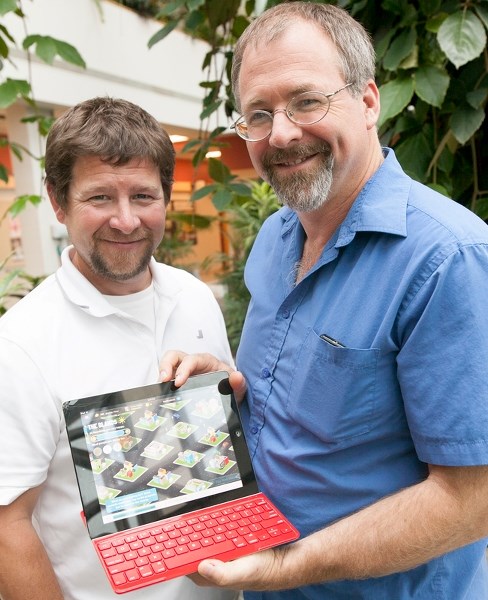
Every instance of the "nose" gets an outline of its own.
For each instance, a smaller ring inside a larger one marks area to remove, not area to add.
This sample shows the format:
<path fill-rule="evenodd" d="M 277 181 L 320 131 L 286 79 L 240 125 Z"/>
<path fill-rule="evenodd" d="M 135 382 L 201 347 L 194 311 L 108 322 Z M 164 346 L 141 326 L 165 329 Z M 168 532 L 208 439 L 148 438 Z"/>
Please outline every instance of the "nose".
<path fill-rule="evenodd" d="M 301 139 L 303 134 L 302 127 L 289 119 L 285 109 L 276 109 L 273 113 L 273 120 L 271 133 L 268 139 L 270 145 L 279 148 L 285 148 L 291 143 Z"/>
<path fill-rule="evenodd" d="M 140 219 L 136 212 L 137 210 L 128 199 L 120 199 L 116 205 L 114 214 L 111 217 L 109 221 L 110 227 L 118 230 L 125 234 L 130 234 L 141 225 Z"/>

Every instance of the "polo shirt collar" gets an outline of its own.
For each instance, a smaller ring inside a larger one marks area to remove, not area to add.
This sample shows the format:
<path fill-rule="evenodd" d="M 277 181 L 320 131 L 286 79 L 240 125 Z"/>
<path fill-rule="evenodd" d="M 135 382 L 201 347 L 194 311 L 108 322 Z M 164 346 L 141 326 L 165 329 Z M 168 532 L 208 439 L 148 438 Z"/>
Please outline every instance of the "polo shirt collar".
<path fill-rule="evenodd" d="M 63 250 L 61 257 L 61 266 L 56 272 L 56 279 L 63 293 L 69 301 L 76 305 L 81 309 L 97 317 L 103 317 L 114 314 L 118 314 L 120 312 L 109 303 L 103 296 L 99 290 L 88 281 L 72 263 L 70 256 L 73 246 L 69 246 Z M 163 287 L 162 277 L 155 267 L 157 262 L 152 258 L 150 263 L 150 267 L 154 282 L 155 290 L 160 295 L 166 295 L 161 291 L 166 288 L 166 279 Z M 179 290 L 179 284 L 175 281 L 170 281 L 171 297 L 175 296 Z"/>
<path fill-rule="evenodd" d="M 385 159 L 380 167 L 367 182 L 354 202 L 339 229 L 335 247 L 341 247 L 350 243 L 357 232 L 364 231 L 385 233 L 405 237 L 407 236 L 406 214 L 411 180 L 403 171 L 392 149 L 383 148 Z M 285 207 L 282 211 L 282 236 L 297 224 L 298 218 L 295 211 Z"/>

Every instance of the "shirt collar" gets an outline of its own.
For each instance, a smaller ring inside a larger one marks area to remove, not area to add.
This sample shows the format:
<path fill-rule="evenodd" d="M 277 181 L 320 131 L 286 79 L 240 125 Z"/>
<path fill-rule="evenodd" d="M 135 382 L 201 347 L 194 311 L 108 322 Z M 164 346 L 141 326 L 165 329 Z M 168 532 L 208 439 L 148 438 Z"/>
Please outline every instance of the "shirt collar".
<path fill-rule="evenodd" d="M 68 300 L 94 316 L 102 317 L 120 312 L 106 300 L 98 289 L 89 282 L 72 263 L 70 256 L 73 246 L 69 246 L 63 250 L 61 257 L 61 266 L 56 273 L 56 277 L 61 289 Z M 170 283 L 171 296 L 174 297 L 179 290 L 180 286 L 174 277 L 170 277 L 171 281 L 167 282 L 165 277 L 165 284 L 163 288 L 162 274 L 155 268 L 156 262 L 154 258 L 151 258 L 150 267 L 153 278 L 155 291 L 160 295 L 164 295 L 162 290 L 167 287 L 167 283 Z M 168 277 L 172 274 L 167 273 Z"/>
<path fill-rule="evenodd" d="M 385 159 L 379 168 L 366 183 L 351 207 L 346 217 L 341 225 L 335 246 L 340 247 L 344 246 L 351 242 L 357 232 L 361 231 L 380 232 L 405 237 L 407 236 L 406 213 L 411 180 L 403 171 L 392 149 L 384 147 L 383 151 Z M 282 211 L 282 235 L 286 234 L 296 223 L 298 219 L 297 214 L 286 206 Z"/>

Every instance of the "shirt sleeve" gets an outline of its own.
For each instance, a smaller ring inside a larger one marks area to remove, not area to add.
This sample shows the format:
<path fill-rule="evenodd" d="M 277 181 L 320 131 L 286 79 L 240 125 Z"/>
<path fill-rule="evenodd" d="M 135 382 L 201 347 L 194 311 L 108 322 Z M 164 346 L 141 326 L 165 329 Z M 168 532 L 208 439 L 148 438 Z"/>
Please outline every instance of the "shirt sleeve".
<path fill-rule="evenodd" d="M 481 244 L 458 247 L 440 260 L 433 260 L 418 274 L 399 320 L 400 336 L 403 340 L 398 357 L 398 375 L 409 425 L 419 458 L 428 463 L 451 466 L 488 464 L 488 322 L 486 305 L 488 300 L 488 246 Z"/>
<path fill-rule="evenodd" d="M 56 408 L 51 394 L 40 372 L 25 352 L 15 344 L 5 339 L 0 339 L 0 396 L 2 407 L 2 418 L 1 425 L 3 450 L 0 454 L 0 504 L 9 504 L 27 490 L 39 485 L 44 481 L 60 435 L 61 416 Z"/>

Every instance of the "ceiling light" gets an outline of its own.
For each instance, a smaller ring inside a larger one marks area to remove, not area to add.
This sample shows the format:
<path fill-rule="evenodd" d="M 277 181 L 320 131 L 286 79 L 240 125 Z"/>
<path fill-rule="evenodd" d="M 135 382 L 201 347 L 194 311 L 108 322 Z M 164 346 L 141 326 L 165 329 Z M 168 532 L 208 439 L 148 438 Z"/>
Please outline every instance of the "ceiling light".
<path fill-rule="evenodd" d="M 189 140 L 189 137 L 184 135 L 174 134 L 175 135 L 170 135 L 170 139 L 172 142 L 173 143 L 185 142 Z"/>

